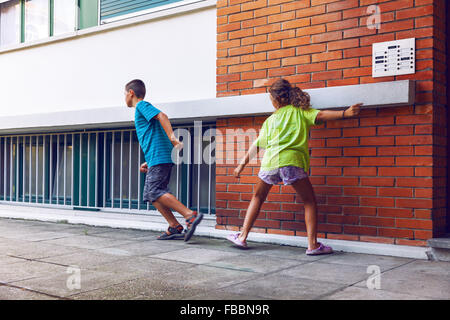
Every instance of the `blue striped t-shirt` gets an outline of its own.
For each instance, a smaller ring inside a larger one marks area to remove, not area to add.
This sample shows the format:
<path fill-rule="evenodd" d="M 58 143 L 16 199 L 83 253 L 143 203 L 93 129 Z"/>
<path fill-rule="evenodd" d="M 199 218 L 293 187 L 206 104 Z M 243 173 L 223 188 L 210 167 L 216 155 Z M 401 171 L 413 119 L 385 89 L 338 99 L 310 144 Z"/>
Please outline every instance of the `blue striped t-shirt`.
<path fill-rule="evenodd" d="M 145 101 L 141 101 L 136 105 L 135 118 L 135 124 L 137 136 L 145 157 L 148 167 L 154 166 L 158 164 L 169 163 L 173 163 L 171 156 L 173 146 L 165 131 L 158 120 L 153 118 L 161 112 L 159 109 L 155 108 L 152 104 Z"/>

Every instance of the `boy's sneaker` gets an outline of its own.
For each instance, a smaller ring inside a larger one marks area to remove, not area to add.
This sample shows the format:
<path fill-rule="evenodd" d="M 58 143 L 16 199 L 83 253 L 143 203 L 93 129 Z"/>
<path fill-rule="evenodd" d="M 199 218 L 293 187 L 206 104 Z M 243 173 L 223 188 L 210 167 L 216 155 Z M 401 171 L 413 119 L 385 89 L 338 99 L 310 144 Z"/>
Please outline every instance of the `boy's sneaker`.
<path fill-rule="evenodd" d="M 169 226 L 168 230 L 162 234 L 156 239 L 158 240 L 170 240 L 183 239 L 185 235 L 184 232 L 183 234 L 184 229 L 182 225 L 178 225 L 177 227 L 171 227 Z"/>
<path fill-rule="evenodd" d="M 187 229 L 184 239 L 185 242 L 189 241 L 192 236 L 193 235 L 198 224 L 202 221 L 203 217 L 203 215 L 201 212 L 199 213 L 195 211 L 194 211 L 193 215 L 190 218 L 186 219 Z"/>

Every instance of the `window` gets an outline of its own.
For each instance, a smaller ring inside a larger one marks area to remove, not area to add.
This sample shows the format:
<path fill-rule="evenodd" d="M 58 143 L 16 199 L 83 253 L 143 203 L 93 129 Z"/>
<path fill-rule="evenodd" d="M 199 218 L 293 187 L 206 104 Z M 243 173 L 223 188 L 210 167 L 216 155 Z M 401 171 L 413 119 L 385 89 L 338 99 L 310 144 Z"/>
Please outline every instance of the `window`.
<path fill-rule="evenodd" d="M 15 1 L 10 1 L 0 4 L 0 46 L 3 46 L 20 43 L 21 15 L 20 0 L 13 0 Z"/>
<path fill-rule="evenodd" d="M 98 0 L 13 0 L 5 1 L 0 0 L 0 46 L 3 46 L 36 40 L 71 32 L 76 31 L 78 27 L 85 28 L 98 25 Z"/>
<path fill-rule="evenodd" d="M 50 36 L 49 14 L 50 4 L 48 0 L 25 0 L 25 41 L 28 41 L 40 39 Z"/>
<path fill-rule="evenodd" d="M 201 0 L 130 0 L 126 1 L 108 0 L 100 0 L 100 17 L 101 23 L 106 23 L 139 15 L 145 14 L 153 11 L 171 7 L 178 5 L 178 1 L 180 4 L 187 3 L 198 2 Z"/>
<path fill-rule="evenodd" d="M 54 18 L 53 23 L 53 35 L 58 35 L 66 33 L 75 31 L 77 26 L 77 7 L 76 3 L 72 0 L 54 0 L 53 11 Z"/>
<path fill-rule="evenodd" d="M 12 203 L 19 202 L 34 205 L 53 205 L 114 210 L 156 210 L 153 206 L 142 200 L 145 174 L 139 172 L 140 163 L 145 162 L 143 153 L 139 145 L 135 129 L 125 129 L 12 136 L 0 136 L 0 202 Z M 199 127 L 183 125 L 174 125 L 174 133 L 181 132 L 179 136 L 185 147 L 179 155 L 182 160 L 173 167 L 169 187 L 175 197 L 191 209 L 211 214 L 215 214 L 215 150 L 208 148 L 215 139 L 215 124 L 203 124 Z"/>

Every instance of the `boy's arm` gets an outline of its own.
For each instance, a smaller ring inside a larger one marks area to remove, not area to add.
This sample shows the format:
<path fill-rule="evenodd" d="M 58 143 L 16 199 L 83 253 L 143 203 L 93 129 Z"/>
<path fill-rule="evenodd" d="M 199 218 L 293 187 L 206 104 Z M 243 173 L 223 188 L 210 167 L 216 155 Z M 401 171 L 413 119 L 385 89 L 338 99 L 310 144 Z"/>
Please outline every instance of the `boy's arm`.
<path fill-rule="evenodd" d="M 234 171 L 234 175 L 235 177 L 239 177 L 239 175 L 252 158 L 259 152 L 260 148 L 254 144 L 252 144 L 247 152 L 245 156 L 240 162 L 238 166 Z"/>
<path fill-rule="evenodd" d="M 345 110 L 337 111 L 326 110 L 322 110 L 317 114 L 316 118 L 316 122 L 321 122 L 330 120 L 334 120 L 341 119 L 354 116 L 359 114 L 362 103 L 358 103 L 358 104 L 353 105 Z"/>
<path fill-rule="evenodd" d="M 159 121 L 160 121 L 161 125 L 172 143 L 175 147 L 182 144 L 181 143 L 177 138 L 176 138 L 172 127 L 169 119 L 165 113 L 161 112 L 154 117 Z"/>

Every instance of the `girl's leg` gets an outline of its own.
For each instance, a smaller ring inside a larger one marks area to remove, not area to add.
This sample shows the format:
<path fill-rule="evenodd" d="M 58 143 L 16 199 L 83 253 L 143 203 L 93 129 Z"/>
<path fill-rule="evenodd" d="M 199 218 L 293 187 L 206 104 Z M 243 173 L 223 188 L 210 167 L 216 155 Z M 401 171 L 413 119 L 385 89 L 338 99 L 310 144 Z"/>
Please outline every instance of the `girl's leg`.
<path fill-rule="evenodd" d="M 242 241 L 246 241 L 248 234 L 259 214 L 262 205 L 266 199 L 269 192 L 272 186 L 271 184 L 267 184 L 262 180 L 260 178 L 256 185 L 256 189 L 248 208 L 246 213 L 244 222 L 242 230 L 239 239 Z"/>
<path fill-rule="evenodd" d="M 305 212 L 305 220 L 307 232 L 308 240 L 308 249 L 310 250 L 318 248 L 319 246 L 317 242 L 317 205 L 313 188 L 308 177 L 303 179 L 296 180 L 292 185 L 295 190 L 302 200 L 304 204 Z"/>

